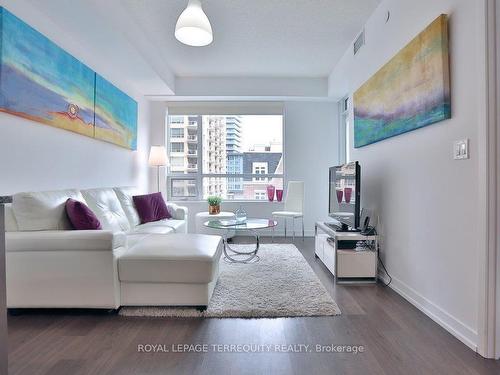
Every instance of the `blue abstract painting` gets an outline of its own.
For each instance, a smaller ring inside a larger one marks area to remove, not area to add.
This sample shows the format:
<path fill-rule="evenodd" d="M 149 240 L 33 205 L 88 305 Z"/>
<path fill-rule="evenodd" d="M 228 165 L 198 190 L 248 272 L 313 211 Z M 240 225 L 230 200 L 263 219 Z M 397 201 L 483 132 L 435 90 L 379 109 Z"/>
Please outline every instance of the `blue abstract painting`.
<path fill-rule="evenodd" d="M 96 138 L 120 145 L 135 150 L 137 146 L 137 103 L 131 98 L 102 77 L 97 74 L 96 77 L 95 103 L 95 136 Z"/>
<path fill-rule="evenodd" d="M 137 104 L 125 94 L 110 84 L 100 84 L 99 91 L 95 83 L 105 81 L 91 69 L 1 6 L 0 8 L 0 111 L 91 137 L 102 139 L 132 149 L 136 149 L 137 119 Z M 99 103 L 96 102 L 96 92 L 99 96 Z"/>

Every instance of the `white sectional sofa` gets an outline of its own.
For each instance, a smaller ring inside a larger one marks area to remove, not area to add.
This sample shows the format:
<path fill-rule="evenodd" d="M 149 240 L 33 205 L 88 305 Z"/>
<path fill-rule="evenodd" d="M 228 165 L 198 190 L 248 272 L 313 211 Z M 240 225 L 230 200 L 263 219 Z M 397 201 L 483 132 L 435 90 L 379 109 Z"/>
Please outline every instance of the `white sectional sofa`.
<path fill-rule="evenodd" d="M 219 236 L 187 234 L 187 209 L 173 204 L 166 204 L 173 218 L 141 225 L 131 197 L 138 193 L 133 187 L 22 193 L 14 195 L 12 204 L 6 204 L 6 248 L 7 304 L 9 308 L 104 308 L 113 309 L 127 305 L 172 305 L 207 306 L 219 275 L 219 261 L 222 251 L 222 242 Z M 65 212 L 65 202 L 69 197 L 86 203 L 96 215 L 101 223 L 103 230 L 72 231 Z"/>

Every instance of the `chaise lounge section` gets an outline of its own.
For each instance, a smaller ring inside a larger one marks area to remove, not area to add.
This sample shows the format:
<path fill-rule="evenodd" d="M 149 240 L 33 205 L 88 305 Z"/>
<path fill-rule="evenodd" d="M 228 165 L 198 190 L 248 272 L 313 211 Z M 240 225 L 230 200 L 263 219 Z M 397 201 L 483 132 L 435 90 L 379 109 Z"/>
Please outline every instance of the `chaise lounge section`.
<path fill-rule="evenodd" d="M 222 242 L 219 236 L 187 234 L 187 209 L 173 204 L 166 204 L 172 218 L 141 225 L 131 197 L 138 193 L 133 187 L 80 190 L 68 190 L 28 193 L 20 193 L 13 196 L 13 203 L 6 206 L 6 248 L 7 304 L 9 308 L 102 308 L 115 309 L 123 305 L 170 305 L 207 306 L 219 275 L 219 261 L 222 251 Z M 92 210 L 101 223 L 103 230 L 72 230 L 64 209 L 68 197 L 83 202 Z"/>
<path fill-rule="evenodd" d="M 121 290 L 121 305 L 135 306 L 154 305 L 185 305 L 206 306 L 214 290 L 219 272 L 219 261 L 222 251 L 221 238 L 217 236 L 194 234 L 173 234 L 168 236 L 160 235 L 151 235 L 130 248 L 120 257 L 118 262 Z M 165 249 L 168 249 L 168 256 L 165 256 Z"/>

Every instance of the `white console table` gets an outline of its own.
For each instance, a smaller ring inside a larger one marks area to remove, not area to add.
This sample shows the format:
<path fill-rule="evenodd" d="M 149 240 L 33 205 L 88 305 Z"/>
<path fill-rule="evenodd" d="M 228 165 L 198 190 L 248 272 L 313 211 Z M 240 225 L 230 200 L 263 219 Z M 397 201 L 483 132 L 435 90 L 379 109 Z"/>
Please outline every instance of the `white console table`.
<path fill-rule="evenodd" d="M 344 232 L 335 230 L 323 222 L 318 221 L 315 225 L 315 254 L 325 265 L 334 276 L 337 283 L 376 283 L 377 279 L 378 255 L 378 235 L 364 235 L 359 232 Z M 340 241 L 373 241 L 372 249 L 368 249 L 360 251 L 352 249 L 343 249 L 339 244 Z"/>

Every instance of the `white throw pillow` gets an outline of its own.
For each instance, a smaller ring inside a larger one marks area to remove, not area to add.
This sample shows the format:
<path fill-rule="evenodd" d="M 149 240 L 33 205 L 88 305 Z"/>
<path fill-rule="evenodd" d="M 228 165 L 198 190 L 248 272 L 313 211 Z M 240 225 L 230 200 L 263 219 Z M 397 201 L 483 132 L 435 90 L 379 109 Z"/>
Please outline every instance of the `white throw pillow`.
<path fill-rule="evenodd" d="M 79 190 L 61 190 L 59 191 L 31 192 L 19 193 L 14 195 L 12 206 L 15 218 L 20 231 L 51 230 L 66 230 L 71 229 L 71 225 L 67 217 L 65 209 L 65 203 L 69 197 L 79 201 L 86 202 Z"/>

